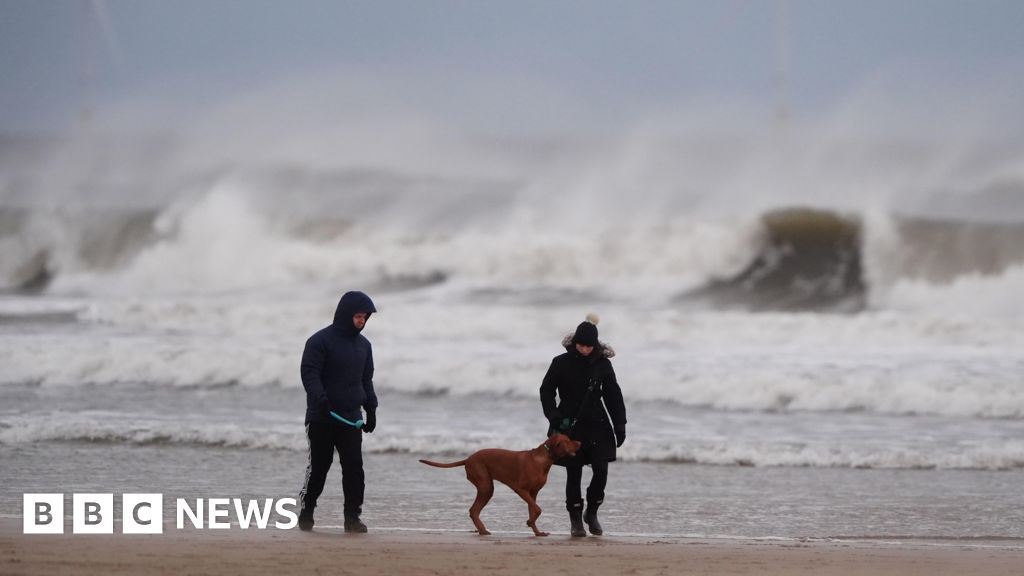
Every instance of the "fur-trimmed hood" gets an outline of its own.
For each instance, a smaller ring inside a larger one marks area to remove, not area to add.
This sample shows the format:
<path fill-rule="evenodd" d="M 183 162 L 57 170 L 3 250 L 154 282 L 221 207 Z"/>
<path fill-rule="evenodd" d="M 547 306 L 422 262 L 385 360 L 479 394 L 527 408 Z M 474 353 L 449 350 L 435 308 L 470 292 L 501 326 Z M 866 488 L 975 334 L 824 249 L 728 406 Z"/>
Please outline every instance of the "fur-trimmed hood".
<path fill-rule="evenodd" d="M 606 358 L 612 358 L 616 355 L 614 349 L 607 343 L 599 340 L 597 348 L 599 348 L 602 355 Z M 570 332 L 562 339 L 562 345 L 567 351 L 572 352 L 576 350 L 573 341 L 574 333 Z"/>

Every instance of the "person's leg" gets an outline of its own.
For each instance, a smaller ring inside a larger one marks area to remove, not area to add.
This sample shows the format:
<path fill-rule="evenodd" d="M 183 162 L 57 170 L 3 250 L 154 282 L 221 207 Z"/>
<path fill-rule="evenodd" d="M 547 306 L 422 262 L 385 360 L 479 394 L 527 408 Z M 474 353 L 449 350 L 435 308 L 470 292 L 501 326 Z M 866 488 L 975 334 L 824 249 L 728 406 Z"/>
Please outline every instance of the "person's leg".
<path fill-rule="evenodd" d="M 350 427 L 340 428 L 337 437 L 337 448 L 341 465 L 343 478 L 344 507 L 345 527 L 346 531 L 365 532 L 366 528 L 359 519 L 364 498 L 365 478 L 361 448 L 362 436 L 362 430 Z"/>
<path fill-rule="evenodd" d="M 584 519 L 590 530 L 591 534 L 598 535 L 603 534 L 603 530 L 597 518 L 597 510 L 603 502 L 608 473 L 608 462 L 603 460 L 595 460 L 591 464 L 593 474 L 587 490 L 587 506 L 584 515 Z"/>
<path fill-rule="evenodd" d="M 601 460 L 596 460 L 591 463 L 592 473 L 592 477 L 587 489 L 586 499 L 588 503 L 594 503 L 599 504 L 603 502 L 608 475 L 608 462 Z"/>
<path fill-rule="evenodd" d="M 583 469 L 583 465 L 566 465 L 567 476 L 566 485 L 566 505 L 569 513 L 571 526 L 570 534 L 574 537 L 579 537 L 586 536 L 582 521 L 583 503 L 581 488 Z"/>
<path fill-rule="evenodd" d="M 306 425 L 306 431 L 308 446 L 308 453 L 307 464 L 303 486 L 300 491 L 298 501 L 300 509 L 299 526 L 301 530 L 310 530 L 313 526 L 313 514 L 317 501 L 323 490 L 327 474 L 332 462 L 334 444 L 331 432 L 331 425 L 313 422 Z"/>
<path fill-rule="evenodd" d="M 583 465 L 566 465 L 566 470 L 567 474 L 565 491 L 566 497 L 566 502 L 567 506 L 577 503 L 582 504 L 583 501 L 581 488 L 583 469 Z"/>

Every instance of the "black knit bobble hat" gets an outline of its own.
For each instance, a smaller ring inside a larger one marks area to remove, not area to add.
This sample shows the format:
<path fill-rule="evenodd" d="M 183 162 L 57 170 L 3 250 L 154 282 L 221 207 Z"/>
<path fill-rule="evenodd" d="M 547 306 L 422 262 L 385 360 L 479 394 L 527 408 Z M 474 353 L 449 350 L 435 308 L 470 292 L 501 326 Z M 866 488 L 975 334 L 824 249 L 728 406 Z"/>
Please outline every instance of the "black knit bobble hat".
<path fill-rule="evenodd" d="M 588 314 L 587 319 L 578 325 L 573 337 L 573 343 L 588 346 L 597 346 L 598 342 L 598 333 L 597 324 L 599 320 L 595 314 Z"/>

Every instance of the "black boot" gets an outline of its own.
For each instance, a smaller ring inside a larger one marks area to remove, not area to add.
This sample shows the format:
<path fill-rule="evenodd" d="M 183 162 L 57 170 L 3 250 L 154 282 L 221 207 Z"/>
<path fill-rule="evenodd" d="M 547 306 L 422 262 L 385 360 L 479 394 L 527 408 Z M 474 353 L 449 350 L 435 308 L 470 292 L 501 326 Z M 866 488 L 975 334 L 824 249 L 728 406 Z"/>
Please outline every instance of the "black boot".
<path fill-rule="evenodd" d="M 362 523 L 358 517 L 352 516 L 346 516 L 344 520 L 344 531 L 347 533 L 366 533 L 368 530 L 366 525 Z"/>
<path fill-rule="evenodd" d="M 569 513 L 571 526 L 570 531 L 571 537 L 586 537 L 586 532 L 583 526 L 582 502 L 567 505 Z"/>
<path fill-rule="evenodd" d="M 298 520 L 298 526 L 301 531 L 311 531 L 314 525 L 313 510 L 312 508 L 305 508 L 300 512 Z"/>
<path fill-rule="evenodd" d="M 583 518 L 587 525 L 591 534 L 594 535 L 599 536 L 603 534 L 603 530 L 597 518 L 597 510 L 602 502 L 600 501 L 594 502 L 588 501 L 586 510 L 583 515 Z"/>

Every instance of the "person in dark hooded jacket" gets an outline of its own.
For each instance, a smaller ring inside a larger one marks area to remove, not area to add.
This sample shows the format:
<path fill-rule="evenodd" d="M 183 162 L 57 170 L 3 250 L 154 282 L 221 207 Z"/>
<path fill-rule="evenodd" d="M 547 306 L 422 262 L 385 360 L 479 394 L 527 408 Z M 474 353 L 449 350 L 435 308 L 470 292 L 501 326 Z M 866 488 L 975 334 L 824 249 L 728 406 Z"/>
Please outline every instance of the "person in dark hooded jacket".
<path fill-rule="evenodd" d="M 609 359 L 615 355 L 612 348 L 598 340 L 597 317 L 589 314 L 586 320 L 579 325 L 574 333 L 566 336 L 562 343 L 567 351 L 553 359 L 540 388 L 540 398 L 544 414 L 550 424 L 548 435 L 558 432 L 565 433 L 582 444 L 581 449 L 572 460 L 555 463 L 567 468 L 566 502 L 571 524 L 571 536 L 576 537 L 586 536 L 583 526 L 584 519 L 592 535 L 600 535 L 604 532 L 597 518 L 597 510 L 603 502 L 609 463 L 616 459 L 616 448 L 621 446 L 625 439 L 626 412 L 621 390 Z M 593 476 L 586 492 L 587 507 L 584 512 L 581 488 L 583 466 L 590 464 Z"/>
<path fill-rule="evenodd" d="M 377 399 L 373 386 L 374 364 L 370 342 L 361 332 L 370 316 L 376 309 L 371 299 L 363 292 L 346 292 L 339 301 L 332 324 L 318 331 L 306 341 L 300 371 L 307 402 L 305 425 L 309 448 L 309 456 L 304 483 L 299 495 L 299 528 L 310 531 L 314 524 L 313 514 L 336 449 L 340 457 L 344 500 L 344 531 L 349 532 L 366 532 L 367 528 L 360 520 L 365 484 L 361 447 L 363 433 L 372 433 L 376 426 Z M 367 413 L 364 423 L 362 409 Z"/>

